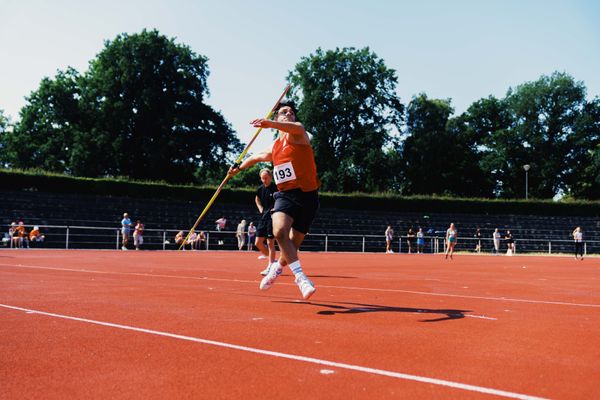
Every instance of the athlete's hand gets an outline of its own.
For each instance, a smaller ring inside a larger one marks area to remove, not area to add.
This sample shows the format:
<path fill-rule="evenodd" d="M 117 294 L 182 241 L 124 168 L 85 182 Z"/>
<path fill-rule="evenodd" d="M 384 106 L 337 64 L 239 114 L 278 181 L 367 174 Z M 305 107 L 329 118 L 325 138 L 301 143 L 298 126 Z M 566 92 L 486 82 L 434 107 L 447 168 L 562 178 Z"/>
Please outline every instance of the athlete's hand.
<path fill-rule="evenodd" d="M 241 170 L 239 164 L 234 164 L 234 165 L 230 167 L 227 174 L 229 178 L 231 178 L 238 174 Z"/>
<path fill-rule="evenodd" d="M 271 125 L 271 121 L 267 119 L 261 118 L 260 118 L 252 121 L 251 120 L 251 125 L 256 128 L 269 128 Z"/>

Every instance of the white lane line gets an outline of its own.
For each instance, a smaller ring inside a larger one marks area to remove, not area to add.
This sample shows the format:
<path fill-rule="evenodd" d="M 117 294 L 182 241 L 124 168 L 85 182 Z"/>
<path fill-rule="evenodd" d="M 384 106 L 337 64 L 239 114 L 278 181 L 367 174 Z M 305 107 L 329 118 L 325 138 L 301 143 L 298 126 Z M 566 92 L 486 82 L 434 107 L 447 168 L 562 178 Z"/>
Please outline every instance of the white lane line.
<path fill-rule="evenodd" d="M 539 397 L 496 389 L 466 384 L 445 380 L 414 375 L 338 362 L 262 349 L 205 339 L 171 333 L 101 321 L 35 310 L 0 303 L 0 307 L 19 311 L 91 324 L 138 332 L 188 341 L 237 350 L 268 356 L 298 361 L 371 374 L 412 381 L 431 384 L 469 391 L 494 395 L 502 397 L 527 400 L 546 400 Z"/>
<path fill-rule="evenodd" d="M 363 291 L 390 292 L 395 293 L 403 293 L 430 296 L 461 298 L 487 300 L 491 301 L 512 302 L 568 306 L 600 308 L 600 304 L 579 303 L 552 301 L 513 298 L 503 297 L 493 297 L 439 293 L 426 292 L 405 290 L 401 289 L 392 289 L 361 287 L 324 285 L 320 284 L 317 287 L 324 288 Z M 165 278 L 195 280 L 204 280 L 228 282 L 257 284 L 258 280 L 248 280 L 217 278 L 169 275 L 127 272 L 122 272 L 104 271 L 85 269 L 76 269 L 49 267 L 30 265 L 16 264 L 6 264 L 0 263 L 0 266 L 4 266 L 18 268 L 41 269 L 49 270 L 114 275 L 140 276 L 147 277 Z M 296 286 L 296 283 L 289 283 L 281 282 L 276 285 L 285 285 Z"/>

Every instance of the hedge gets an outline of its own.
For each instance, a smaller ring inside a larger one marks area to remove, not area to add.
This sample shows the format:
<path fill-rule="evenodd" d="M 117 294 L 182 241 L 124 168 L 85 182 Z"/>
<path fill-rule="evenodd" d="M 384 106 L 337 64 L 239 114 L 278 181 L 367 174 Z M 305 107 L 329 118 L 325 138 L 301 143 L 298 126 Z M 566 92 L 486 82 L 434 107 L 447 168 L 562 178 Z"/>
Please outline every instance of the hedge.
<path fill-rule="evenodd" d="M 369 211 L 397 211 L 457 213 L 476 214 L 513 214 L 559 216 L 600 216 L 600 201 L 578 201 L 522 200 L 516 199 L 510 200 L 442 197 L 430 196 L 402 196 L 391 193 L 381 193 L 377 194 L 357 193 L 344 194 L 323 192 L 320 197 L 322 207 L 350 209 Z M 61 193 L 72 193 L 105 196 L 118 196 L 136 198 L 149 198 L 207 202 L 215 192 L 216 187 L 209 186 L 175 185 L 162 182 L 145 182 L 114 178 L 88 178 L 34 171 L 0 169 L 0 187 L 4 190 L 16 190 Z M 247 202 L 254 197 L 255 188 L 241 189 L 223 189 L 217 201 L 228 203 Z"/>

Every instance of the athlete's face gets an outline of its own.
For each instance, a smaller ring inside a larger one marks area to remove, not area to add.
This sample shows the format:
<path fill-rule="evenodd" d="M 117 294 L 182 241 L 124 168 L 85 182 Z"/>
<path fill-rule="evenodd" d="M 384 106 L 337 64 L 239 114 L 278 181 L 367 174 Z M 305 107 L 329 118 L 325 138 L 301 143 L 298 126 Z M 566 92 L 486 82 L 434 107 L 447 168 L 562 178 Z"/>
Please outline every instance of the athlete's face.
<path fill-rule="evenodd" d="M 271 184 L 272 180 L 272 178 L 270 174 L 266 172 L 263 172 L 260 176 L 262 182 L 265 187 L 267 187 Z"/>
<path fill-rule="evenodd" d="M 292 108 L 288 106 L 284 106 L 279 109 L 277 113 L 277 121 L 286 122 L 294 122 L 296 121 L 295 114 Z"/>

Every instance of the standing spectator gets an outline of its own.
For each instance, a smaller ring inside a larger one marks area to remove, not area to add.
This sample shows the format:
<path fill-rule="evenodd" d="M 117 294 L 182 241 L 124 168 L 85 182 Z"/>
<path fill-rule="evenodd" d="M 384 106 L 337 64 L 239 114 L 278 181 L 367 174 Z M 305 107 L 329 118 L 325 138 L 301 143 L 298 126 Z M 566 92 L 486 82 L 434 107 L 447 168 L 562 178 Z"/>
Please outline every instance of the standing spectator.
<path fill-rule="evenodd" d="M 414 246 L 415 245 L 414 241 L 415 242 L 416 235 L 413 229 L 411 228 L 408 229 L 407 235 L 408 253 L 411 254 Z"/>
<path fill-rule="evenodd" d="M 388 226 L 386 230 L 385 229 L 386 247 L 386 253 L 389 254 L 395 253 L 392 249 L 392 245 L 394 232 L 391 226 Z"/>
<path fill-rule="evenodd" d="M 475 240 L 475 245 L 476 243 L 475 250 L 478 253 L 482 252 L 481 251 L 481 244 L 482 236 L 481 232 L 479 228 L 477 228 L 474 236 Z"/>
<path fill-rule="evenodd" d="M 131 229 L 132 223 L 129 217 L 128 213 L 124 213 L 123 218 L 121 222 L 122 246 L 122 250 L 128 250 L 127 246 L 129 242 L 130 233 Z"/>
<path fill-rule="evenodd" d="M 215 229 L 218 231 L 222 231 L 225 230 L 227 220 L 226 219 L 223 215 L 222 217 L 215 221 L 216 225 Z"/>
<path fill-rule="evenodd" d="M 43 243 L 45 239 L 45 235 L 41 234 L 39 228 L 39 226 L 34 226 L 32 230 L 30 231 L 29 235 L 29 239 L 31 244 Z"/>
<path fill-rule="evenodd" d="M 417 241 L 417 253 L 419 254 L 423 254 L 424 250 L 425 242 L 424 233 L 422 228 L 419 228 L 417 234 L 416 233 Z"/>
<path fill-rule="evenodd" d="M 583 260 L 584 256 L 584 251 L 583 232 L 581 228 L 580 227 L 576 227 L 572 234 L 575 244 L 575 259 L 578 259 L 578 255 L 580 255 L 580 260 Z"/>
<path fill-rule="evenodd" d="M 238 249 L 241 250 L 243 249 L 245 243 L 245 239 L 246 221 L 244 218 L 238 225 L 236 231 L 236 236 L 238 244 Z"/>
<path fill-rule="evenodd" d="M 256 226 L 254 226 L 253 222 L 250 222 L 248 226 L 247 235 L 248 233 L 247 250 L 251 251 L 255 240 L 256 234 Z"/>
<path fill-rule="evenodd" d="M 144 239 L 143 241 L 144 224 L 139 220 L 137 220 L 134 229 L 133 237 L 134 241 L 134 245 L 136 250 L 140 250 L 141 245 L 143 245 Z"/>
<path fill-rule="evenodd" d="M 449 228 L 447 229 L 446 234 L 446 238 L 447 248 L 445 256 L 446 260 L 447 259 L 449 255 L 451 260 L 453 257 L 454 248 L 457 242 L 458 233 L 454 224 L 455 223 L 451 223 Z"/>
<path fill-rule="evenodd" d="M 497 227 L 494 231 L 492 236 L 493 240 L 494 250 L 496 255 L 499 255 L 500 247 L 501 233 L 500 235 L 499 231 Z"/>
<path fill-rule="evenodd" d="M 273 196 L 278 190 L 276 185 L 273 181 L 271 172 L 268 168 L 264 168 L 259 172 L 259 176 L 262 183 L 256 191 L 255 202 L 257 208 L 261 215 L 257 228 L 255 245 L 261 253 L 258 259 L 268 258 L 268 263 L 266 267 L 260 274 L 266 276 L 271 265 L 275 262 L 276 258 L 275 239 L 273 233 L 273 228 L 271 211 L 274 205 L 275 201 Z M 267 247 L 264 246 L 265 239 L 267 243 Z"/>
<path fill-rule="evenodd" d="M 514 252 L 514 241 L 513 236 L 510 230 L 507 230 L 506 234 L 504 238 L 506 240 L 507 246 L 507 253 L 505 253 L 509 256 L 512 256 Z"/>

